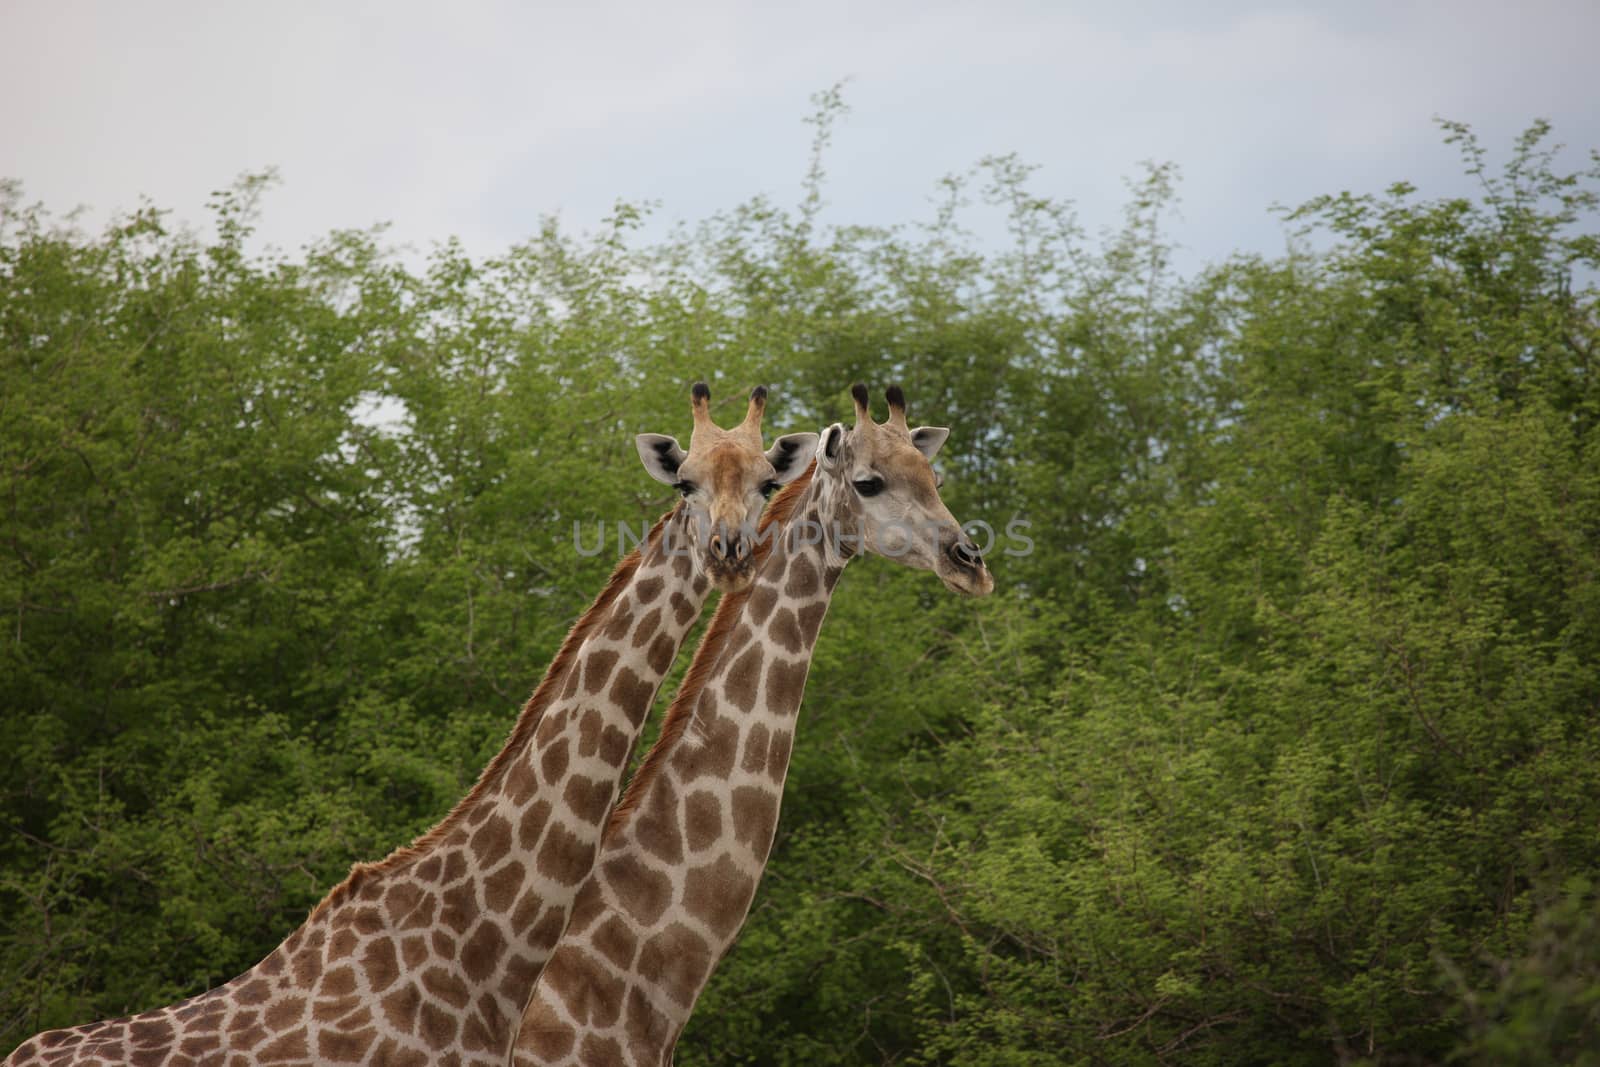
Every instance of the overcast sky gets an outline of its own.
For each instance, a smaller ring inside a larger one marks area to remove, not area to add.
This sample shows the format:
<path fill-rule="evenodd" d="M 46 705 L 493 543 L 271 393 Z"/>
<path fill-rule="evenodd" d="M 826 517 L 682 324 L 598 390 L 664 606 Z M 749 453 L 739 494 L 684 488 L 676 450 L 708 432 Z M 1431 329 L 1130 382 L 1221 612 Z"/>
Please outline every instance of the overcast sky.
<path fill-rule="evenodd" d="M 1600 143 L 1600 0 L 1085 3 L 806 2 L 476 3 L 104 2 L 0 0 L 0 173 L 58 212 L 84 204 L 95 221 L 146 196 L 186 220 L 203 221 L 206 196 L 243 172 L 278 167 L 284 183 L 265 200 L 264 235 L 289 250 L 331 229 L 390 221 L 394 238 L 421 248 L 453 234 L 483 254 L 520 239 L 552 212 L 577 229 L 595 226 L 617 198 L 661 201 L 661 219 L 695 219 L 762 193 L 794 205 L 807 162 L 809 96 L 843 78 L 849 107 L 827 160 L 830 221 L 888 223 L 927 217 L 936 180 L 993 153 L 1013 152 L 1038 166 L 1037 191 L 1074 201 L 1091 231 L 1118 219 L 1125 179 L 1144 160 L 1174 161 L 1182 169 L 1182 217 L 1173 230 L 1193 261 L 1282 248 L 1281 230 L 1267 208 L 1342 189 L 1375 190 L 1403 178 L 1439 194 L 1465 189 L 1453 150 L 1442 146 L 1433 115 L 1471 122 L 1500 159 L 1513 136 L 1536 117 L 1550 118 L 1574 168 Z"/>

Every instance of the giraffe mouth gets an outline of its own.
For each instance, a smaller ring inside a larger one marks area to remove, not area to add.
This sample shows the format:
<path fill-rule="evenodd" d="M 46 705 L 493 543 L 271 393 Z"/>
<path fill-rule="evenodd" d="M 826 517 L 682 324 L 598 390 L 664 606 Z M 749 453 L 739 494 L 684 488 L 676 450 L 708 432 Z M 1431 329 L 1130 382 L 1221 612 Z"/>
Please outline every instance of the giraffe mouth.
<path fill-rule="evenodd" d="M 752 560 L 729 561 L 713 557 L 706 560 L 706 572 L 718 589 L 725 593 L 738 592 L 748 587 L 754 579 L 755 571 Z"/>

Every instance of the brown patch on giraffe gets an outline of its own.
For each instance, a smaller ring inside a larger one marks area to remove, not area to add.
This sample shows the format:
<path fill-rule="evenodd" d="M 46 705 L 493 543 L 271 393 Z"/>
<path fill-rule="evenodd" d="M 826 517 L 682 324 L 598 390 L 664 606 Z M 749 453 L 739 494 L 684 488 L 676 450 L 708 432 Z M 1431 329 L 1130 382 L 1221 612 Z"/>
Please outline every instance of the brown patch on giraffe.
<path fill-rule="evenodd" d="M 384 905 L 391 927 L 400 924 L 417 905 L 423 897 L 423 890 L 409 882 L 398 881 L 390 887 L 384 898 Z"/>
<path fill-rule="evenodd" d="M 661 633 L 653 642 L 649 650 L 647 660 L 650 668 L 658 674 L 663 675 L 670 669 L 677 653 L 678 644 L 669 633 Z"/>
<path fill-rule="evenodd" d="M 491 1050 L 498 1044 L 496 1030 L 491 1026 L 476 1016 L 468 1016 L 462 1028 L 462 1046 L 469 1050 Z"/>
<path fill-rule="evenodd" d="M 514 905 L 526 880 L 526 869 L 520 861 L 512 860 L 484 879 L 483 884 L 485 905 L 490 910 L 497 913 L 507 913 Z"/>
<path fill-rule="evenodd" d="M 260 1063 L 282 1063 L 303 1062 L 310 1058 L 305 1032 L 301 1029 L 282 1034 L 261 1049 L 256 1055 Z"/>
<path fill-rule="evenodd" d="M 759 861 L 765 861 L 774 838 L 779 806 L 779 797 L 771 790 L 749 786 L 739 786 L 732 791 L 732 816 L 736 839 L 749 847 Z"/>
<path fill-rule="evenodd" d="M 632 637 L 632 647 L 641 648 L 654 637 L 660 628 L 663 616 L 663 609 L 659 607 L 653 609 L 639 620 Z"/>
<path fill-rule="evenodd" d="M 518 1046 L 528 1048 L 543 1061 L 548 1062 L 559 1060 L 567 1055 L 576 1044 L 576 1033 L 572 1026 L 559 1017 L 551 1007 L 536 999 L 528 1006 L 517 1041 Z"/>
<path fill-rule="evenodd" d="M 514 932 L 520 932 L 530 930 L 542 911 L 542 902 L 537 893 L 529 892 L 521 897 L 511 917 L 511 925 Z"/>
<path fill-rule="evenodd" d="M 777 612 L 773 619 L 768 632 L 772 640 L 787 653 L 794 655 L 801 653 L 804 648 L 800 629 L 796 615 L 792 609 L 785 607 Z"/>
<path fill-rule="evenodd" d="M 356 933 L 347 928 L 338 930 L 331 939 L 329 945 L 329 957 L 336 959 L 345 958 L 352 954 L 358 945 L 360 940 Z"/>
<path fill-rule="evenodd" d="M 646 605 L 652 602 L 661 594 L 665 587 L 665 581 L 660 577 L 652 577 L 639 582 L 636 586 L 637 601 L 638 605 Z"/>
<path fill-rule="evenodd" d="M 537 844 L 553 807 L 547 800 L 537 800 L 525 810 L 519 822 L 518 833 L 518 842 L 523 851 L 531 851 Z"/>
<path fill-rule="evenodd" d="M 799 629 L 803 640 L 809 644 L 814 644 L 828 606 L 825 601 L 808 605 L 799 609 L 798 614 Z"/>
<path fill-rule="evenodd" d="M 581 669 L 579 664 L 574 664 L 568 676 L 564 687 L 561 693 L 561 699 L 568 700 L 575 696 L 581 683 Z"/>
<path fill-rule="evenodd" d="M 603 690 L 619 658 L 619 653 L 610 649 L 596 651 L 590 654 L 584 667 L 584 688 L 587 693 L 596 694 Z"/>
<path fill-rule="evenodd" d="M 226 1007 L 219 1002 L 214 1001 L 205 1006 L 207 1010 L 202 1011 L 193 1020 L 186 1020 L 185 1031 L 203 1034 L 219 1032 L 226 1013 Z"/>
<path fill-rule="evenodd" d="M 351 1012 L 362 1007 L 361 998 L 352 993 L 332 999 L 319 997 L 313 1004 L 312 1015 L 315 1020 L 326 1023 L 340 1019 Z M 238 1025 L 237 1017 L 230 1025 L 230 1030 Z"/>
<path fill-rule="evenodd" d="M 306 1013 L 307 999 L 299 995 L 286 995 L 266 1007 L 263 1017 L 264 1024 L 270 1031 L 281 1032 L 302 1021 Z M 389 946 L 392 959 L 393 948 Z"/>
<path fill-rule="evenodd" d="M 602 735 L 600 743 L 600 756 L 610 766 L 619 767 L 625 762 L 632 746 L 632 738 L 614 725 L 607 725 Z"/>
<path fill-rule="evenodd" d="M 569 742 L 564 736 L 553 740 L 541 753 L 540 762 L 542 780 L 547 784 L 556 784 L 564 776 L 569 762 Z"/>
<path fill-rule="evenodd" d="M 585 952 L 570 945 L 564 945 L 550 960 L 540 978 L 561 999 L 573 1020 L 581 1027 L 604 1029 L 614 1025 L 620 1016 L 626 987 L 625 982 L 594 962 Z"/>
<path fill-rule="evenodd" d="M 672 1025 L 670 1020 L 660 1013 L 638 987 L 634 986 L 629 991 L 626 1003 L 625 1031 L 635 1050 L 635 1058 L 640 1062 L 650 1062 L 659 1057 L 659 1051 L 665 1047 L 671 1035 Z"/>
<path fill-rule="evenodd" d="M 582 935 L 596 919 L 606 911 L 605 905 L 596 885 L 591 880 L 581 888 L 573 904 L 571 916 L 564 932 L 569 936 Z"/>
<path fill-rule="evenodd" d="M 524 756 L 511 763 L 506 779 L 507 795 L 513 804 L 522 805 L 536 795 L 538 788 L 538 780 L 530 760 Z"/>
<path fill-rule="evenodd" d="M 355 969 L 345 964 L 332 969 L 322 976 L 322 983 L 317 988 L 317 997 L 346 997 L 355 992 Z"/>
<path fill-rule="evenodd" d="M 483 824 L 471 839 L 470 845 L 478 860 L 475 868 L 482 870 L 490 869 L 497 865 L 510 851 L 512 842 L 512 828 L 508 820 L 501 816 L 495 815 Z"/>
<path fill-rule="evenodd" d="M 620 916 L 610 915 L 590 937 L 590 942 L 599 953 L 619 969 L 626 971 L 632 967 L 637 946 L 637 938 Z"/>
<path fill-rule="evenodd" d="M 767 684 L 767 708 L 773 714 L 779 716 L 791 716 L 797 711 L 802 701 L 810 661 L 803 659 L 787 661 L 776 658 L 768 671 Z"/>
<path fill-rule="evenodd" d="M 445 863 L 441 879 L 444 884 L 452 884 L 459 881 L 467 875 L 468 867 L 466 858 L 460 850 L 451 850 L 445 857 Z"/>
<path fill-rule="evenodd" d="M 174 1036 L 173 1028 L 165 1018 L 145 1021 L 134 1021 L 129 1027 L 129 1037 L 136 1044 L 143 1045 L 164 1044 L 170 1042 Z"/>
<path fill-rule="evenodd" d="M 768 756 L 767 767 L 769 776 L 780 788 L 785 780 L 792 742 L 792 732 L 775 729 L 772 733 Z"/>
<path fill-rule="evenodd" d="M 251 979 L 237 988 L 233 998 L 236 1003 L 249 1006 L 265 1002 L 271 996 L 271 988 L 269 983 L 262 979 Z M 148 1023 L 135 1023 L 133 1027 L 135 1034 L 135 1040 L 140 1040 L 137 1036 L 138 1027 L 151 1025 Z"/>
<path fill-rule="evenodd" d="M 568 807 L 576 817 L 586 824 L 599 825 L 604 819 L 611 805 L 614 785 L 610 780 L 597 780 L 575 774 L 568 781 L 563 797 Z"/>
<path fill-rule="evenodd" d="M 698 730 L 704 740 L 702 744 L 691 746 L 675 746 L 671 758 L 673 768 L 683 782 L 688 783 L 703 775 L 724 779 L 732 769 L 736 755 L 739 731 L 736 723 L 730 718 L 712 713 L 700 712 L 695 718 L 701 725 Z M 712 697 L 707 691 L 702 697 Z"/>
<path fill-rule="evenodd" d="M 420 935 L 404 938 L 401 944 L 401 956 L 405 969 L 414 969 L 427 959 L 429 955 L 429 951 L 425 938 Z"/>
<path fill-rule="evenodd" d="M 597 708 L 589 708 L 585 712 L 579 725 L 578 746 L 579 757 L 590 757 L 596 752 L 603 724 L 603 718 Z"/>
<path fill-rule="evenodd" d="M 439 902 L 437 895 L 430 892 L 421 896 L 402 922 L 398 926 L 398 930 L 426 929 L 433 925 Z"/>
<path fill-rule="evenodd" d="M 376 1037 L 376 1031 L 372 1029 L 366 1029 L 350 1032 L 324 1030 L 318 1033 L 318 1050 L 322 1058 L 336 1062 L 361 1062 Z"/>
<path fill-rule="evenodd" d="M 356 911 L 353 920 L 353 929 L 359 934 L 369 937 L 378 933 L 384 929 L 384 920 L 380 909 L 376 906 L 366 906 Z"/>
<path fill-rule="evenodd" d="M 311 987 L 321 973 L 322 965 L 320 951 L 306 947 L 292 961 L 291 971 L 295 984 L 303 988 Z"/>
<path fill-rule="evenodd" d="M 625 1063 L 622 1046 L 614 1037 L 604 1037 L 591 1033 L 585 1036 L 580 1052 L 581 1062 L 598 1067 L 606 1067 Z"/>
<path fill-rule="evenodd" d="M 691 870 L 686 874 L 683 902 L 688 912 L 703 922 L 721 937 L 729 937 L 737 930 L 746 913 L 755 888 L 754 880 L 739 867 L 725 852 L 713 863 Z"/>
<path fill-rule="evenodd" d="M 602 631 L 606 639 L 614 642 L 620 641 L 625 637 L 632 622 L 633 615 L 619 605 Z"/>
<path fill-rule="evenodd" d="M 682 922 L 674 922 L 659 933 L 648 939 L 640 949 L 636 971 L 645 982 L 656 988 L 663 988 L 675 1001 L 686 1007 L 692 1005 L 697 992 L 713 966 L 712 950 L 703 937 Z"/>
<path fill-rule="evenodd" d="M 531 990 L 541 970 L 540 962 L 530 957 L 512 954 L 505 960 L 505 971 L 508 988 L 514 989 Z"/>
<path fill-rule="evenodd" d="M 743 757 L 740 765 L 742 770 L 751 774 L 761 774 L 765 768 L 768 749 L 768 730 L 764 724 L 757 722 L 752 725 L 745 738 Z"/>
<path fill-rule="evenodd" d="M 757 643 L 753 645 L 733 662 L 726 675 L 723 687 L 724 694 L 733 705 L 746 712 L 754 708 L 757 695 L 763 661 L 763 650 Z"/>
<path fill-rule="evenodd" d="M 470 991 L 466 984 L 452 971 L 441 966 L 433 966 L 424 971 L 421 976 L 421 982 L 424 989 L 456 1008 L 465 1008 L 470 999 Z"/>
<path fill-rule="evenodd" d="M 228 1043 L 231 1048 L 242 1051 L 249 1051 L 267 1040 L 270 1035 L 266 1029 L 258 1025 L 237 1033 L 230 1033 Z M 156 1059 L 157 1064 L 164 1062 L 164 1057 Z"/>
<path fill-rule="evenodd" d="M 505 939 L 497 922 L 484 918 L 463 943 L 461 957 L 462 966 L 469 980 L 480 983 L 487 979 L 495 970 L 506 947 Z"/>
<path fill-rule="evenodd" d="M 672 572 L 678 579 L 688 579 L 693 571 L 693 563 L 686 546 L 682 546 L 682 550 L 672 552 Z"/>
<path fill-rule="evenodd" d="M 459 934 L 465 933 L 472 923 L 477 912 L 477 904 L 474 884 L 469 881 L 444 893 L 442 899 L 443 906 L 440 911 L 439 922 Z"/>
<path fill-rule="evenodd" d="M 631 855 L 624 854 L 603 864 L 603 869 L 624 908 L 642 925 L 651 926 L 657 921 L 672 900 L 672 883 L 666 876 L 647 867 Z"/>
<path fill-rule="evenodd" d="M 798 555 L 790 558 L 788 570 L 788 580 L 784 588 L 784 593 L 787 597 L 798 600 L 806 599 L 820 592 L 820 580 L 816 567 L 805 555 Z"/>
<path fill-rule="evenodd" d="M 438 880 L 442 870 L 443 861 L 439 855 L 435 854 L 417 864 L 413 873 L 418 880 L 426 882 L 432 882 Z"/>
<path fill-rule="evenodd" d="M 709 578 L 702 574 L 698 574 L 694 578 L 691 584 L 691 588 L 696 595 L 704 595 L 709 592 L 710 582 Z"/>
<path fill-rule="evenodd" d="M 400 960 L 395 959 L 395 942 L 385 937 L 380 937 L 366 946 L 366 952 L 362 952 L 362 968 L 366 975 L 366 987 L 376 993 L 380 993 L 389 988 L 400 975 Z M 273 1025 L 269 1014 L 266 1025 Z M 276 1030 L 283 1027 L 271 1027 Z"/>
<path fill-rule="evenodd" d="M 384 1017 L 391 1028 L 403 1034 L 412 1033 L 416 1023 L 419 1010 L 423 999 L 421 991 L 414 980 L 382 999 L 382 1009 Z"/>
<path fill-rule="evenodd" d="M 559 940 L 566 926 L 567 916 L 567 909 L 563 907 L 551 907 L 530 930 L 526 938 L 528 944 L 546 949 L 553 947 Z"/>
<path fill-rule="evenodd" d="M 650 708 L 654 696 L 656 685 L 655 680 L 641 678 L 632 668 L 622 667 L 608 695 L 612 702 L 626 712 L 631 725 L 637 727 L 641 725 Z"/>
<path fill-rule="evenodd" d="M 760 582 L 749 597 L 749 604 L 745 616 L 748 622 L 757 627 L 764 626 L 779 598 L 779 593 L 776 585 L 766 582 Z"/>
<path fill-rule="evenodd" d="M 753 642 L 755 635 L 755 630 L 747 625 L 738 625 L 732 629 L 731 633 L 726 637 L 720 649 L 720 656 L 729 659 L 735 656 Z"/>
<path fill-rule="evenodd" d="M 592 867 L 596 843 L 582 840 L 558 823 L 550 826 L 537 855 L 537 867 L 541 873 L 564 886 L 576 885 L 584 878 Z"/>
<path fill-rule="evenodd" d="M 441 1050 L 454 1041 L 458 1030 L 456 1015 L 443 1007 L 427 1001 L 420 1007 L 418 1035 L 433 1049 Z"/>
<path fill-rule="evenodd" d="M 680 626 L 687 625 L 698 613 L 699 609 L 690 599 L 675 591 L 671 596 L 669 603 L 673 611 L 676 623 Z"/>
<path fill-rule="evenodd" d="M 676 792 L 669 778 L 663 777 L 656 780 L 634 822 L 634 837 L 645 850 L 668 864 L 678 864 L 683 856 L 681 835 L 678 827 L 678 808 Z"/>
<path fill-rule="evenodd" d="M 689 847 L 697 852 L 707 847 L 721 835 L 721 812 L 719 799 L 712 793 L 703 790 L 690 793 L 685 800 L 685 824 Z"/>
<path fill-rule="evenodd" d="M 434 930 L 431 935 L 431 943 L 434 955 L 442 960 L 450 961 L 456 959 L 457 945 L 457 940 L 442 930 Z"/>

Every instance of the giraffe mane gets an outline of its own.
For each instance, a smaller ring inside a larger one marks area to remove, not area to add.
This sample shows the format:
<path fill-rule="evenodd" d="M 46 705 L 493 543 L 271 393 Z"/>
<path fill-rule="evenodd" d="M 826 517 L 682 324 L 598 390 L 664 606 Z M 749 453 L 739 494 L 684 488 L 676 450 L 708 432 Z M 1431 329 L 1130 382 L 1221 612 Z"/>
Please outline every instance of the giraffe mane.
<path fill-rule="evenodd" d="M 311 912 L 311 919 L 356 893 L 369 878 L 392 871 L 428 852 L 462 822 L 484 794 L 500 786 L 514 759 L 531 742 L 547 707 L 560 691 L 585 639 L 607 621 L 612 605 L 638 569 L 644 547 L 655 543 L 667 522 L 678 512 L 679 504 L 658 519 L 643 542 L 618 562 L 601 593 L 569 630 L 543 679 L 523 706 L 505 744 L 488 763 L 469 792 L 454 805 L 449 814 L 407 846 L 401 846 L 378 862 L 354 864 L 346 879 L 332 888 Z"/>
<path fill-rule="evenodd" d="M 722 595 L 706 633 L 698 645 L 690 666 L 665 715 L 658 739 L 644 758 L 612 812 L 604 833 L 609 834 L 626 821 L 645 795 L 671 750 L 691 721 L 694 707 L 754 587 L 754 582 L 743 590 Z M 811 484 L 816 468 L 814 459 L 804 472 L 789 483 L 776 495 L 761 517 L 759 529 L 763 535 L 775 523 L 787 524 L 801 497 Z M 758 570 L 770 553 L 776 538 L 760 537 L 756 546 L 753 566 Z"/>

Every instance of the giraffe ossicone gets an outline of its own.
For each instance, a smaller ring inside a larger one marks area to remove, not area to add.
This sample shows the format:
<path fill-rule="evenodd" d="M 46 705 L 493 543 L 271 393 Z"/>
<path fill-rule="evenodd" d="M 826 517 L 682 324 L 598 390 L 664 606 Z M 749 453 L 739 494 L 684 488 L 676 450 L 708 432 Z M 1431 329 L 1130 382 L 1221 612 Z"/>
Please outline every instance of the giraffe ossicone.
<path fill-rule="evenodd" d="M 810 659 L 834 588 L 848 561 L 862 553 L 877 554 L 914 568 L 932 570 L 950 590 L 975 597 L 991 593 L 994 582 L 980 554 L 942 502 L 930 462 L 948 435 L 942 428 L 907 426 L 903 393 L 888 389 L 889 419 L 873 422 L 864 385 L 857 385 L 855 427 L 831 426 L 822 433 L 812 476 L 785 489 L 767 524 L 782 523 L 780 534 L 759 544 L 755 580 L 746 591 L 723 597 L 653 746 L 608 822 L 596 865 L 576 900 L 571 920 L 533 991 L 516 1041 L 516 1067 L 557 1064 L 666 1064 L 701 991 L 746 918 L 772 845 Z"/>
<path fill-rule="evenodd" d="M 136 1065 L 318 1063 L 391 1065 L 505 1065 L 529 993 L 567 921 L 573 899 L 589 873 L 630 752 L 663 678 L 714 584 L 737 591 L 752 577 L 751 555 L 725 535 L 759 515 L 770 488 L 800 477 L 816 445 L 816 434 L 792 434 L 763 452 L 761 430 L 766 390 L 752 392 L 743 422 L 726 431 L 711 420 L 709 388 L 700 383 L 692 391 L 694 433 L 687 451 L 667 436 L 640 435 L 637 450 L 652 476 L 678 486 L 684 497 L 618 565 L 601 593 L 574 625 L 502 747 L 471 790 L 437 826 L 380 862 L 358 865 L 278 948 L 242 976 L 181 1003 L 135 1016 L 40 1034 L 18 1046 L 5 1064 L 127 1063 Z"/>

